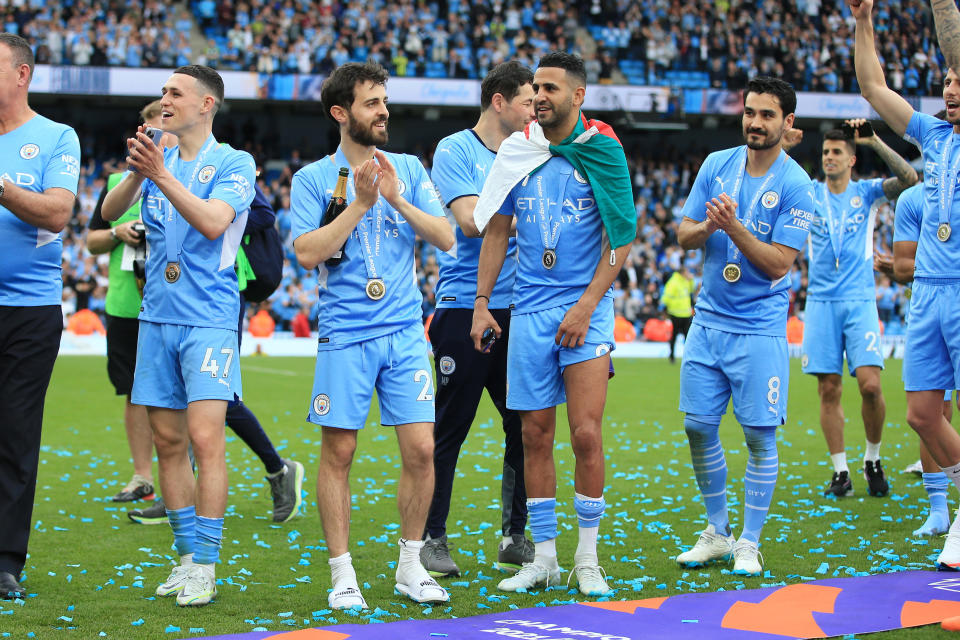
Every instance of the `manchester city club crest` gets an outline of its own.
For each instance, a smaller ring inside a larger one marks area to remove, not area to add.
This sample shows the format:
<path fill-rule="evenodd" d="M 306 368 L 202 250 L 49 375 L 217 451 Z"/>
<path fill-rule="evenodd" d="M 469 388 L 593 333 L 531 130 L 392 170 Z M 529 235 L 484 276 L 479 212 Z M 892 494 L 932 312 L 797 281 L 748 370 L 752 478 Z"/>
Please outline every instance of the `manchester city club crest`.
<path fill-rule="evenodd" d="M 440 370 L 443 375 L 451 375 L 455 371 L 456 367 L 455 361 L 452 357 L 448 356 L 444 356 L 440 358 L 439 364 Z"/>
<path fill-rule="evenodd" d="M 858 208 L 862 206 L 863 202 L 862 198 L 859 196 L 855 196 L 851 198 L 850 203 L 850 208 Z"/>
<path fill-rule="evenodd" d="M 318 394 L 313 401 L 313 409 L 316 414 L 323 416 L 329 413 L 331 405 L 329 397 L 325 394 Z"/>
<path fill-rule="evenodd" d="M 398 187 L 399 195 L 402 195 L 401 196 L 405 193 L 406 189 L 407 188 L 405 183 L 402 179 L 398 178 Z"/>
<path fill-rule="evenodd" d="M 606 344 L 601 344 L 596 347 L 595 354 L 598 358 L 599 357 L 606 354 L 610 352 L 610 345 Z"/>
<path fill-rule="evenodd" d="M 768 191 L 763 194 L 761 200 L 762 207 L 770 209 L 773 208 L 778 204 L 779 200 L 779 194 L 774 191 Z"/>
<path fill-rule="evenodd" d="M 39 154 L 39 148 L 37 144 L 29 143 L 22 146 L 19 153 L 23 159 L 31 160 Z"/>
<path fill-rule="evenodd" d="M 582 176 L 579 172 L 579 171 L 575 169 L 573 173 L 573 175 L 577 182 L 578 182 L 582 184 L 586 184 L 588 183 L 587 179 Z"/>
<path fill-rule="evenodd" d="M 205 184 L 210 182 L 216 172 L 216 168 L 212 165 L 206 165 L 199 171 L 198 178 L 199 182 Z"/>
<path fill-rule="evenodd" d="M 801 361 L 802 368 L 803 367 L 807 367 L 809 363 L 809 357 L 807 354 L 803 354 Z"/>

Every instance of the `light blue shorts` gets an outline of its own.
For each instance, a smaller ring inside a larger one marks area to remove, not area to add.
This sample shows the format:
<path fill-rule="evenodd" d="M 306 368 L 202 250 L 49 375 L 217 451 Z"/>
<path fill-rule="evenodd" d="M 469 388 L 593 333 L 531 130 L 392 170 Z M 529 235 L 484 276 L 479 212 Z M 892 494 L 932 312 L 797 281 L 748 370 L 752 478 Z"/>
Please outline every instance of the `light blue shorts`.
<path fill-rule="evenodd" d="M 185 409 L 190 402 L 212 399 L 230 401 L 242 396 L 239 350 L 236 330 L 196 327 L 140 321 L 135 372 L 131 398 L 133 404 L 174 409 Z"/>
<path fill-rule="evenodd" d="M 605 296 L 599 303 L 592 316 L 584 345 L 572 348 L 558 346 L 555 341 L 557 331 L 567 311 L 574 303 L 536 312 L 512 315 L 508 348 L 507 379 L 507 407 L 514 410 L 529 411 L 553 407 L 566 402 L 563 372 L 567 366 L 606 355 L 615 349 L 613 299 Z"/>
<path fill-rule="evenodd" d="M 913 285 L 906 339 L 906 345 L 903 367 L 903 378 L 906 391 L 947 390 L 960 388 L 960 281 L 939 281 L 915 280 Z"/>
<path fill-rule="evenodd" d="M 807 302 L 805 310 L 802 364 L 804 374 L 843 374 L 844 352 L 850 374 L 855 375 L 856 369 L 862 366 L 874 366 L 882 369 L 884 363 L 881 348 L 881 337 L 877 307 L 874 301 L 811 301 Z"/>
<path fill-rule="evenodd" d="M 307 417 L 309 422 L 323 426 L 356 430 L 363 428 L 367 418 L 374 388 L 378 395 L 381 425 L 398 425 L 424 422 L 433 423 L 435 418 L 434 383 L 423 326 L 417 323 L 388 335 L 348 345 L 338 349 L 318 351 L 310 410 Z"/>
<path fill-rule="evenodd" d="M 681 370 L 680 411 L 696 415 L 718 416 L 724 414 L 732 396 L 734 413 L 741 425 L 760 427 L 781 425 L 786 421 L 789 378 L 789 363 L 786 337 L 736 334 L 705 327 L 694 321 L 685 344 Z"/>

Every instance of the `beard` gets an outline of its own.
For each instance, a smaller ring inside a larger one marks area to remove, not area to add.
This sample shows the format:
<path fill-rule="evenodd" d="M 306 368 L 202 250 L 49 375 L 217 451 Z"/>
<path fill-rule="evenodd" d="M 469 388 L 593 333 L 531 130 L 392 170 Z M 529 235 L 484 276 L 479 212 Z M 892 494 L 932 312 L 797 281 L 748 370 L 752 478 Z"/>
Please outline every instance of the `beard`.
<path fill-rule="evenodd" d="M 761 141 L 751 141 L 749 132 L 744 132 L 744 138 L 749 149 L 756 150 L 766 150 L 780 145 L 782 136 L 782 132 L 774 138 L 772 134 L 767 133 Z"/>
<path fill-rule="evenodd" d="M 539 124 L 543 127 L 548 128 L 556 126 L 563 122 L 567 117 L 572 109 L 572 100 L 568 100 L 560 105 L 554 104 L 550 104 L 551 108 L 551 112 L 545 117 L 542 118 L 538 113 L 537 119 Z"/>
<path fill-rule="evenodd" d="M 382 133 L 373 129 L 373 125 L 380 122 L 386 122 L 386 120 L 378 120 L 365 127 L 349 113 L 348 115 L 348 135 L 356 144 L 364 146 L 380 146 L 385 144 L 388 140 L 388 135 L 385 128 Z"/>

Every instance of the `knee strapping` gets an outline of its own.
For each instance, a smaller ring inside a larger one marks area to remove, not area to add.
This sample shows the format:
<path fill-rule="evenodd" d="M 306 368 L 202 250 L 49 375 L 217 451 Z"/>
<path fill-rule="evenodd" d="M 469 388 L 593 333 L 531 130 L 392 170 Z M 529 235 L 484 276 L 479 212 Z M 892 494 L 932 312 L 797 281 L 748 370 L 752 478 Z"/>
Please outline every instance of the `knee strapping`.
<path fill-rule="evenodd" d="M 718 438 L 718 434 L 721 417 L 717 416 L 698 415 L 686 414 L 684 420 L 684 429 L 691 443 L 706 443 Z"/>
<path fill-rule="evenodd" d="M 772 427 L 755 427 L 743 425 L 743 429 L 747 446 L 751 456 L 767 457 L 772 454 L 776 455 L 777 448 L 776 441 L 776 428 Z"/>

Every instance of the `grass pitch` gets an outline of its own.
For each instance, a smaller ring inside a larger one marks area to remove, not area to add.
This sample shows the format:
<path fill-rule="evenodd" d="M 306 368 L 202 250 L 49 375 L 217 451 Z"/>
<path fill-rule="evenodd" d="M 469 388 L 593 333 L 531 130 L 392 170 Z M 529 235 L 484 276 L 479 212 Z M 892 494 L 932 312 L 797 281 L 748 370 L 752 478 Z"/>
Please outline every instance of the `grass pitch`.
<path fill-rule="evenodd" d="M 179 610 L 171 600 L 154 598 L 154 587 L 167 576 L 173 557 L 169 527 L 134 525 L 124 515 L 128 506 L 109 501 L 133 474 L 122 423 L 123 403 L 108 383 L 103 357 L 63 357 L 58 360 L 47 400 L 34 523 L 24 584 L 32 595 L 24 604 L 0 601 L 0 637 L 175 638 L 265 629 L 279 631 L 337 623 L 465 616 L 583 600 L 563 587 L 531 594 L 500 594 L 495 585 L 502 576 L 493 568 L 499 539 L 502 432 L 493 407 L 485 397 L 459 463 L 448 530 L 463 577 L 445 581 L 452 602 L 441 606 L 417 605 L 393 594 L 399 523 L 395 503 L 400 458 L 391 429 L 378 426 L 375 409 L 361 435 L 353 472 L 352 554 L 370 613 L 333 613 L 326 608 L 329 571 L 314 495 L 320 432 L 303 421 L 311 397 L 312 358 L 247 358 L 242 362 L 246 400 L 282 454 L 306 465 L 306 496 L 302 515 L 283 525 L 271 523 L 269 487 L 258 459 L 228 430 L 229 503 L 218 575 L 220 595 L 214 605 Z M 887 404 L 887 423 L 881 455 L 893 490 L 887 498 L 868 498 L 859 468 L 864 442 L 855 380 L 844 380 L 848 452 L 856 496 L 839 500 L 821 497 L 832 471 L 819 428 L 815 378 L 800 374 L 799 361 L 793 361 L 788 424 L 780 430 L 780 481 L 761 544 L 767 575 L 754 580 L 732 575 L 725 566 L 682 571 L 673 556 L 694 543 L 705 521 L 677 406 L 680 367 L 662 360 L 618 360 L 610 388 L 603 435 L 607 454 L 606 515 L 601 524 L 600 557 L 618 599 L 638 599 L 690 592 L 757 587 L 866 572 L 932 568 L 942 541 L 914 538 L 911 533 L 926 517 L 926 497 L 919 478 L 899 472 L 917 458 L 916 437 L 906 424 L 899 361 L 889 359 L 883 382 Z M 573 461 L 563 409 L 559 410 L 557 453 L 560 566 L 570 568 L 577 538 L 573 499 Z M 728 415 L 721 429 L 729 467 L 731 520 L 739 533 L 746 449 L 739 427 Z M 888 633 L 885 637 L 932 638 L 946 634 L 937 626 Z"/>

